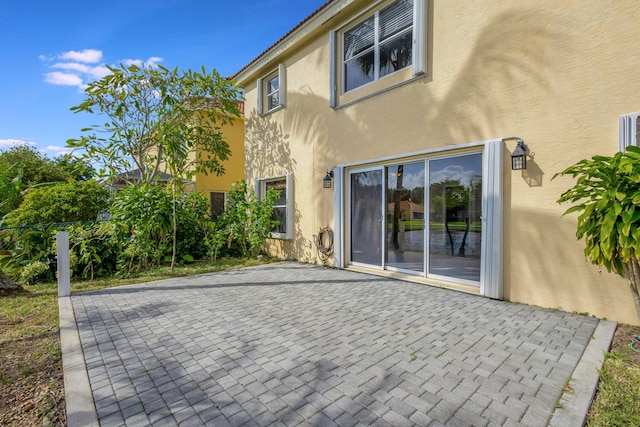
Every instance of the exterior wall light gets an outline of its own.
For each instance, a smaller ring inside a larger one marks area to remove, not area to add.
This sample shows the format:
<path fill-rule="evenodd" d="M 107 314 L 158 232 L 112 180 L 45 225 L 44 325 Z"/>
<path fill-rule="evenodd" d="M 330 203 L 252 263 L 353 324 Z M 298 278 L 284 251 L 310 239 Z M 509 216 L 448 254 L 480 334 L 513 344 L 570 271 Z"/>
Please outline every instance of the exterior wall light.
<path fill-rule="evenodd" d="M 333 175 L 334 177 L 333 171 L 327 171 L 327 172 L 324 178 L 323 179 L 323 188 L 330 188 L 332 187 L 332 183 Z"/>
<path fill-rule="evenodd" d="M 515 137 L 511 137 L 507 138 L 503 138 L 503 141 L 510 140 L 517 140 L 517 146 L 511 154 L 511 164 L 512 170 L 525 170 L 527 166 L 526 163 L 526 156 L 529 151 L 528 147 L 521 138 Z"/>

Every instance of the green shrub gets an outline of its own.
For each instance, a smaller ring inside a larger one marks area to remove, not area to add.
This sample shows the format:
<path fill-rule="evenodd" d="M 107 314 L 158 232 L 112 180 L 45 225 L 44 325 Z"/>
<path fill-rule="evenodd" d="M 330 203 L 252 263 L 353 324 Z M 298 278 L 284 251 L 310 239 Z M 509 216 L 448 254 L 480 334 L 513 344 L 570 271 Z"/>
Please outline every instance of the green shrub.
<path fill-rule="evenodd" d="M 95 220 L 100 212 L 104 211 L 109 206 L 111 194 L 102 184 L 92 180 L 79 182 L 73 181 L 34 188 L 30 188 L 19 207 L 6 215 L 4 222 L 7 226 L 21 226 L 54 223 L 84 221 Z"/>
<path fill-rule="evenodd" d="M 32 284 L 45 281 L 51 281 L 55 280 L 56 265 L 56 258 L 55 237 L 57 230 L 54 224 L 36 227 L 27 229 L 20 229 L 10 230 L 11 238 L 13 246 L 9 251 L 10 255 L 0 258 L 0 262 L 5 272 L 15 279 L 26 284 Z"/>
<path fill-rule="evenodd" d="M 173 210 L 173 195 L 158 186 L 145 183 L 139 186 L 130 186 L 125 188 L 116 195 L 111 210 L 112 215 L 110 220 L 115 226 L 115 238 L 122 250 L 119 260 L 119 267 L 125 270 L 145 268 L 162 263 L 170 259 L 172 251 L 171 245 L 173 232 L 172 214 Z M 187 261 L 205 256 L 206 248 L 204 240 L 208 211 L 208 203 L 204 195 L 197 193 L 183 194 L 176 195 L 177 237 L 177 259 Z"/>
<path fill-rule="evenodd" d="M 227 196 L 227 203 L 225 212 L 217 218 L 215 226 L 208 232 L 206 240 L 211 257 L 215 259 L 219 256 L 255 256 L 259 254 L 266 240 L 278 222 L 272 219 L 273 213 L 273 206 L 279 195 L 278 191 L 270 189 L 262 201 L 252 192 L 248 191 L 246 181 L 242 180 L 233 184 Z"/>
<path fill-rule="evenodd" d="M 560 196 L 559 203 L 569 202 L 573 205 L 564 213 L 579 212 L 576 235 L 578 239 L 584 238 L 585 245 L 584 254 L 590 262 L 627 277 L 637 310 L 640 316 L 640 207 L 640 148 L 631 146 L 624 152 L 619 152 L 612 156 L 597 156 L 579 162 L 556 175 L 567 175 L 577 178 L 576 184 Z"/>
<path fill-rule="evenodd" d="M 86 224 L 76 224 L 68 226 L 66 230 L 69 234 L 69 241 L 71 256 L 71 260 L 72 276 L 84 280 L 93 280 L 94 278 L 107 276 L 117 271 L 117 260 L 120 250 L 120 246 L 115 238 L 115 225 L 107 221 L 98 223 Z"/>

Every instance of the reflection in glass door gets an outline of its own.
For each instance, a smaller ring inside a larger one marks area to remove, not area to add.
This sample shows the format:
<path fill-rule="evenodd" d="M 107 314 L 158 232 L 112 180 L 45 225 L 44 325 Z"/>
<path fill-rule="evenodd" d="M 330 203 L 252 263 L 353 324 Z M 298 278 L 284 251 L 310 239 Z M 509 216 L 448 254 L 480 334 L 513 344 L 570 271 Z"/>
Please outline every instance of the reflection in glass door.
<path fill-rule="evenodd" d="M 386 253 L 385 266 L 397 269 L 424 272 L 425 211 L 424 207 L 425 179 L 425 161 L 413 163 L 386 167 L 386 205 L 387 209 L 386 246 Z"/>
<path fill-rule="evenodd" d="M 450 277 L 476 283 L 480 281 L 482 216 L 482 154 L 473 154 L 441 159 L 429 160 L 429 275 Z"/>
<path fill-rule="evenodd" d="M 379 268 L 405 272 L 478 286 L 480 282 L 482 242 L 482 153 L 473 153 L 378 167 L 366 170 L 361 169 L 350 173 L 350 255 L 349 262 Z"/>
<path fill-rule="evenodd" d="M 382 168 L 359 172 L 351 173 L 351 194 L 350 198 L 351 210 L 350 214 L 351 220 L 351 261 L 381 267 L 383 255 L 382 234 L 383 219 L 382 202 Z"/>

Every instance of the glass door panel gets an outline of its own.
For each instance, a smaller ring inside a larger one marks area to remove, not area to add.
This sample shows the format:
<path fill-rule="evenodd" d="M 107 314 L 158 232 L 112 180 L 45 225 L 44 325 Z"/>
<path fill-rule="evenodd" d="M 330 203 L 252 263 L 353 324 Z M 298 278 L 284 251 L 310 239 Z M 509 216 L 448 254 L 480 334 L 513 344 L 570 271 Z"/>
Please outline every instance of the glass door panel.
<path fill-rule="evenodd" d="M 387 210 L 386 219 L 386 252 L 385 265 L 388 267 L 419 272 L 424 272 L 424 255 L 425 229 L 424 225 L 425 215 L 424 203 L 425 185 L 425 162 L 421 162 L 392 166 L 385 168 L 386 176 L 386 206 Z"/>
<path fill-rule="evenodd" d="M 429 275 L 454 278 L 479 284 L 480 278 L 482 222 L 482 154 L 474 154 L 441 159 L 429 160 Z"/>
<path fill-rule="evenodd" d="M 382 189 L 383 169 L 365 171 L 351 173 L 351 193 L 350 199 L 351 210 L 350 214 L 351 250 L 351 262 L 366 264 L 381 267 L 383 256 L 383 243 L 382 234 L 383 221 L 382 200 L 383 194 Z"/>

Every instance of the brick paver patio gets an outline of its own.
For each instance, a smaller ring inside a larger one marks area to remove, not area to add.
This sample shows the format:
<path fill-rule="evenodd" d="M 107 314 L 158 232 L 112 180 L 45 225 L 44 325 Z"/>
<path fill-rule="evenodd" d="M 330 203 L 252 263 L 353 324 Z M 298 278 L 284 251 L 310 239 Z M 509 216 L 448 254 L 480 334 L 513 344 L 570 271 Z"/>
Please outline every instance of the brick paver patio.
<path fill-rule="evenodd" d="M 546 425 L 565 384 L 572 373 L 599 321 L 580 315 L 493 300 L 458 292 L 342 270 L 288 262 L 277 264 L 110 289 L 71 296 L 99 419 L 102 426 L 184 425 L 189 426 L 311 425 L 315 426 Z"/>

